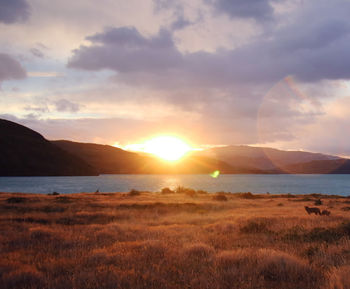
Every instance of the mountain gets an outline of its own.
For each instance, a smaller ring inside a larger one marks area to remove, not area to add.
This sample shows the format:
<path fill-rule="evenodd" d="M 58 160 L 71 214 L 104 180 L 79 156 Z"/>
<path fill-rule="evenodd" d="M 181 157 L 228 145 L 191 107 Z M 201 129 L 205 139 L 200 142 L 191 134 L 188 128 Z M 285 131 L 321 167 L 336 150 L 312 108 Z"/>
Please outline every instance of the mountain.
<path fill-rule="evenodd" d="M 245 146 L 234 146 L 216 147 L 199 152 L 198 155 L 205 156 L 224 161 L 231 166 L 244 166 L 249 168 L 253 168 L 275 173 L 288 172 L 288 167 L 291 165 L 311 162 L 314 161 L 333 161 L 340 160 L 339 157 L 317 153 L 313 153 L 300 151 L 286 151 L 270 148 Z"/>
<path fill-rule="evenodd" d="M 53 144 L 68 152 L 77 156 L 95 168 L 101 174 L 187 174 L 210 173 L 216 170 L 219 170 L 224 173 L 263 173 L 260 170 L 228 165 L 226 162 L 203 156 L 198 156 L 190 155 L 176 162 L 170 163 L 159 159 L 150 155 L 139 154 L 123 150 L 112 146 L 88 143 L 82 143 L 63 140 L 52 141 Z"/>
<path fill-rule="evenodd" d="M 137 173 L 142 167 L 143 162 L 148 158 L 138 155 L 140 154 L 135 153 L 126 151 L 112 146 L 90 143 L 84 143 L 62 140 L 52 141 L 50 142 L 68 152 L 73 155 L 77 156 L 89 164 L 97 170 L 101 174 L 120 174 Z"/>
<path fill-rule="evenodd" d="M 295 151 L 284 151 L 270 148 L 243 146 L 234 146 L 218 147 L 190 154 L 176 162 L 169 162 L 163 161 L 151 155 L 134 153 L 113 146 L 88 143 L 82 143 L 63 140 L 55 141 L 49 141 L 35 131 L 10 121 L 0 119 L 0 149 L 2 157 L 0 159 L 0 176 L 49 176 L 115 174 L 207 174 L 217 170 L 225 174 L 251 174 L 274 173 L 315 173 L 319 174 L 330 173 L 350 173 L 350 160 L 344 159 L 334 156 L 315 153 Z"/>
<path fill-rule="evenodd" d="M 315 160 L 310 162 L 295 164 L 287 166 L 286 170 L 290 173 L 299 174 L 350 174 L 350 160 L 344 159 L 338 159 L 336 160 Z"/>
<path fill-rule="evenodd" d="M 38 133 L 26 127 L 4 119 L 0 119 L 0 150 L 1 154 L 0 163 L 0 176 L 59 176 L 82 175 L 97 175 L 96 170 L 82 160 L 75 156 L 70 154 L 54 145 Z"/>

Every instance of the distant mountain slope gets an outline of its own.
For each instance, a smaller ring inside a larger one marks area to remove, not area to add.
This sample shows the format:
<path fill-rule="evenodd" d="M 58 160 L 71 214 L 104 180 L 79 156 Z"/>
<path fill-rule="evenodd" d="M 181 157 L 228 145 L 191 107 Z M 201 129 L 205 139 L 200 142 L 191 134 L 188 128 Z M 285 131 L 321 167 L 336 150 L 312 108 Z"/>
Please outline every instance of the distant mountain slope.
<path fill-rule="evenodd" d="M 112 146 L 87 143 L 81 143 L 63 140 L 50 142 L 38 133 L 28 128 L 10 121 L 0 119 L 0 149 L 1 153 L 0 164 L 0 176 L 52 176 L 75 175 L 120 174 L 204 174 L 218 170 L 222 173 L 238 174 L 243 173 L 249 174 L 270 173 L 315 173 L 319 174 L 330 173 L 350 173 L 350 160 L 322 154 L 296 151 L 284 151 L 268 148 L 241 146 L 231 146 L 214 148 L 200 152 L 193 153 L 176 162 L 167 162 L 150 155 L 139 154 L 123 150 Z"/>
<path fill-rule="evenodd" d="M 300 163 L 287 166 L 286 170 L 290 173 L 301 174 L 350 174 L 350 160 L 344 159 L 339 159 L 335 160 L 317 160 L 309 162 L 304 163 Z"/>
<path fill-rule="evenodd" d="M 59 176 L 82 175 L 96 175 L 97 173 L 93 168 L 82 160 L 75 156 L 70 154 L 51 143 L 38 133 L 26 127 L 10 121 L 0 119 L 0 150 L 1 154 L 0 163 L 0 176 Z"/>
<path fill-rule="evenodd" d="M 141 172 L 145 162 L 147 162 L 149 158 L 145 156 L 142 156 L 136 153 L 126 151 L 112 146 L 99 144 L 74 142 L 65 140 L 59 140 L 57 141 L 50 141 L 54 144 L 64 150 L 79 157 L 98 170 L 99 173 L 104 174 L 140 173 Z"/>
<path fill-rule="evenodd" d="M 178 173 L 183 174 L 188 174 L 209 173 L 219 169 L 223 173 L 262 173 L 262 171 L 257 169 L 252 169 L 243 167 L 231 166 L 223 161 L 201 156 L 188 156 L 177 162 L 170 163 L 148 155 L 133 153 L 112 146 L 95 144 L 74 142 L 63 140 L 52 141 L 52 143 L 72 154 L 76 155 L 97 169 L 100 174 L 142 174 L 174 174 Z"/>
<path fill-rule="evenodd" d="M 220 147 L 212 148 L 198 153 L 200 155 L 209 157 L 224 161 L 230 165 L 242 166 L 271 171 L 282 171 L 290 165 L 298 163 L 305 163 L 317 160 L 336 160 L 341 158 L 334 156 L 326 155 L 318 153 L 314 153 L 298 151 L 285 151 L 271 148 L 244 146 L 226 146 L 224 147 Z"/>

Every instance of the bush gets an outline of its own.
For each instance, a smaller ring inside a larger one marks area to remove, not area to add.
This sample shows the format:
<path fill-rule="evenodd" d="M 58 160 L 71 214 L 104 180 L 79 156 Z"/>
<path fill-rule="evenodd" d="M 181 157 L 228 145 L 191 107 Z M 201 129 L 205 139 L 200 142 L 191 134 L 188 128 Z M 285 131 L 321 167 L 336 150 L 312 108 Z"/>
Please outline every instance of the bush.
<path fill-rule="evenodd" d="M 240 232 L 243 233 L 249 234 L 264 233 L 271 233 L 271 232 L 268 227 L 268 220 L 262 219 L 257 219 L 255 220 L 250 220 L 244 225 L 240 227 Z"/>
<path fill-rule="evenodd" d="M 11 272 L 4 275 L 2 279 L 3 279 L 3 287 L 1 287 L 5 289 L 22 288 L 26 288 L 30 289 L 43 288 L 44 284 L 43 277 L 42 273 L 38 272 L 35 268 L 28 266 L 23 266 L 23 267 Z"/>
<path fill-rule="evenodd" d="M 219 288 L 229 289 L 254 288 L 280 288 L 289 289 L 302 288 L 304 289 L 319 288 L 319 284 L 323 281 L 323 276 L 317 271 L 313 269 L 305 262 L 295 257 L 283 252 L 275 250 L 262 249 L 255 251 L 256 250 L 243 249 L 245 250 L 225 251 L 218 254 L 217 259 L 218 280 L 220 285 Z"/>
<path fill-rule="evenodd" d="M 58 192 L 54 191 L 55 192 L 49 193 L 46 195 L 51 195 L 55 196 L 60 195 Z"/>
<path fill-rule="evenodd" d="M 127 194 L 130 196 L 138 196 L 142 193 L 140 191 L 133 189 Z"/>
<path fill-rule="evenodd" d="M 197 190 L 197 194 L 208 194 L 208 192 L 204 190 Z"/>
<path fill-rule="evenodd" d="M 8 204 L 9 203 L 23 203 L 27 201 L 26 198 L 22 197 L 11 197 L 6 200 Z"/>
<path fill-rule="evenodd" d="M 185 187 L 180 186 L 176 188 L 175 193 L 180 194 L 184 194 L 188 196 L 192 196 L 191 197 L 195 196 L 196 192 L 196 191 L 190 188 L 187 188 Z"/>
<path fill-rule="evenodd" d="M 238 193 L 238 197 L 245 199 L 258 199 L 263 197 L 261 195 L 257 195 L 253 194 L 250 192 L 245 192 L 243 193 Z"/>
<path fill-rule="evenodd" d="M 167 187 L 166 187 L 161 190 L 161 194 L 173 194 L 176 192 Z"/>
<path fill-rule="evenodd" d="M 272 286 L 277 283 L 279 288 L 314 288 L 320 278 L 320 273 L 310 268 L 310 265 L 297 258 L 286 253 L 274 250 L 262 249 L 258 252 L 259 263 L 257 268 L 260 276 L 262 276 L 266 287 L 263 288 L 273 288 Z"/>
<path fill-rule="evenodd" d="M 60 197 L 56 197 L 55 201 L 62 203 L 71 203 L 73 200 L 74 199 L 66 196 L 58 196 Z"/>
<path fill-rule="evenodd" d="M 323 204 L 322 200 L 320 199 L 319 199 L 315 201 L 314 204 L 314 205 L 318 206 Z"/>
<path fill-rule="evenodd" d="M 223 194 L 222 193 L 220 194 L 215 194 L 212 198 L 213 200 L 218 201 L 228 201 L 227 197 Z"/>

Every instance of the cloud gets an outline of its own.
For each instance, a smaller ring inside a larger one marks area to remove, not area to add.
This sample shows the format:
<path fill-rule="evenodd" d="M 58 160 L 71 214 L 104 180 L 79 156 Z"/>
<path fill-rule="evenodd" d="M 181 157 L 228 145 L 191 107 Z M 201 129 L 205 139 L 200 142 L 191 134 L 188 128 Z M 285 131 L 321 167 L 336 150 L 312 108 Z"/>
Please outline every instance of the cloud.
<path fill-rule="evenodd" d="M 31 48 L 30 51 L 32 55 L 37 57 L 40 58 L 44 58 L 45 56 L 44 54 L 40 49 L 36 48 Z"/>
<path fill-rule="evenodd" d="M 54 103 L 56 110 L 59 112 L 76 112 L 80 110 L 80 105 L 76 103 L 74 103 L 66 99 L 61 99 L 54 102 L 56 103 Z"/>
<path fill-rule="evenodd" d="M 5 80 L 16 79 L 21 79 L 26 77 L 26 72 L 19 62 L 13 58 L 9 55 L 4 53 L 0 53 L 0 83 Z"/>
<path fill-rule="evenodd" d="M 230 87 L 235 83 L 246 83 L 255 84 L 263 82 L 273 84 L 289 75 L 293 75 L 303 81 L 318 81 L 324 79 L 350 79 L 350 58 L 346 56 L 350 50 L 350 21 L 346 13 L 341 10 L 348 7 L 350 12 L 350 3 L 342 3 L 329 7 L 332 13 L 325 13 L 329 5 L 322 0 L 319 5 L 320 14 L 315 13 L 312 7 L 307 7 L 306 11 L 300 11 L 293 16 L 295 21 L 287 25 L 276 28 L 267 35 L 262 35 L 254 40 L 236 49 L 219 49 L 212 53 L 201 51 L 190 53 L 182 53 L 174 43 L 172 33 L 163 29 L 158 34 L 148 37 L 141 35 L 136 28 L 128 27 L 110 28 L 100 33 L 85 38 L 92 43 L 88 46 L 84 45 L 74 51 L 72 57 L 68 62 L 69 67 L 91 70 L 109 69 L 118 72 L 116 79 L 135 85 L 149 85 L 155 87 L 187 87 L 192 86 L 221 87 Z"/>
<path fill-rule="evenodd" d="M 265 143 L 282 141 L 291 143 L 295 140 L 301 127 L 308 126 L 323 116 L 324 108 L 317 98 L 305 96 L 298 86 L 306 83 L 316 86 L 323 80 L 338 80 L 350 78 L 350 60 L 346 55 L 350 48 L 350 21 L 347 15 L 349 4 L 343 1 L 330 2 L 319 0 L 317 6 L 312 5 L 315 1 L 291 12 L 289 20 L 280 25 L 271 26 L 241 46 L 224 49 L 217 49 L 212 52 L 205 51 L 185 52 L 177 47 L 174 34 L 171 30 L 160 29 L 158 33 L 151 35 L 143 35 L 134 27 L 109 28 L 99 33 L 86 37 L 90 44 L 83 45 L 74 51 L 68 63 L 68 67 L 86 70 L 98 70 L 107 69 L 115 72 L 113 79 L 118 85 L 131 87 L 142 92 L 139 102 L 146 104 L 154 97 L 156 101 L 166 101 L 172 105 L 177 105 L 185 111 L 195 111 L 201 116 L 196 121 L 202 125 L 196 125 L 189 121 L 185 126 L 208 135 L 201 140 L 208 144 L 213 140 L 217 143 Z M 269 25 L 263 21 L 260 25 Z M 134 93 L 127 95 L 134 98 Z M 115 100 L 120 99 L 119 93 Z"/>
<path fill-rule="evenodd" d="M 28 111 L 32 111 L 38 113 L 45 113 L 50 112 L 50 111 L 47 105 L 45 104 L 43 105 L 34 106 L 32 105 L 28 105 L 24 107 L 24 110 Z"/>
<path fill-rule="evenodd" d="M 350 50 L 349 17 L 349 1 L 335 1 L 316 0 L 302 1 L 296 0 L 270 1 L 178 0 L 158 0 L 117 2 L 113 1 L 102 2 L 98 7 L 90 0 L 51 2 L 38 0 L 30 2 L 34 9 L 30 24 L 25 27 L 21 25 L 6 26 L 5 49 L 16 49 L 16 53 L 28 56 L 26 60 L 28 75 L 33 77 L 22 82 L 16 82 L 20 90 L 16 92 L 11 91 L 11 83 L 4 85 L 4 101 L 1 112 L 24 117 L 29 113 L 40 114 L 36 122 L 27 115 L 27 123 L 33 123 L 50 135 L 92 141 L 95 134 L 106 141 L 114 137 L 123 142 L 143 134 L 174 131 L 185 135 L 187 130 L 199 138 L 199 143 L 263 143 L 283 141 L 293 145 L 288 148 L 304 147 L 318 129 L 312 125 L 324 127 L 319 120 L 329 117 L 325 106 L 334 101 L 334 90 L 329 89 L 329 83 L 350 78 L 350 60 L 347 56 Z M 67 65 L 78 70 L 63 69 L 62 62 L 74 47 Z M 312 139 L 319 144 L 325 143 L 325 132 Z M 42 100 L 35 101 L 35 96 L 45 99 L 49 111 L 45 111 Z M 294 79 L 297 89 L 292 88 L 285 80 Z M 49 118 L 67 117 L 71 120 L 54 121 Z M 301 127 L 314 127 L 301 135 Z M 39 41 L 50 47 L 50 51 L 43 46 L 34 43 Z M 303 92 L 314 97 L 302 97 Z M 337 137 L 347 139 L 339 133 Z M 305 86 L 313 87 L 305 91 Z M 65 33 L 68 26 L 70 33 Z M 329 124 L 329 131 L 334 132 Z M 92 119 L 81 119 L 88 116 Z M 333 117 L 335 125 L 337 118 Z"/>
<path fill-rule="evenodd" d="M 26 0 L 0 0 L 0 22 L 7 24 L 12 24 L 18 22 L 22 22 L 28 19 L 30 11 L 30 7 Z"/>
<path fill-rule="evenodd" d="M 244 0 L 206 0 L 206 2 L 212 5 L 217 12 L 226 14 L 232 18 L 249 18 L 254 19 L 257 21 L 264 21 L 272 19 L 274 11 L 271 5 L 269 0 L 248 0 L 250 1 Z"/>
<path fill-rule="evenodd" d="M 93 70 L 110 69 L 124 73 L 133 72 L 151 71 L 155 72 L 159 72 L 178 65 L 182 60 L 182 55 L 175 47 L 173 41 L 169 32 L 162 30 L 156 36 L 148 38 L 144 37 L 134 27 L 123 27 L 119 28 L 110 28 L 101 33 L 86 37 L 86 39 L 93 43 L 93 46 L 81 46 L 77 51 L 76 49 L 73 56 L 70 60 L 68 65 L 69 67 L 78 68 L 89 70 Z"/>
<path fill-rule="evenodd" d="M 173 20 L 170 25 L 170 27 L 169 27 L 171 31 L 181 30 L 195 23 L 197 21 L 190 21 L 185 15 L 184 7 L 181 1 L 158 0 L 153 0 L 154 6 L 154 11 L 156 14 L 160 14 L 162 12 L 167 11 L 171 11 L 172 16 Z"/>
<path fill-rule="evenodd" d="M 30 77 L 41 77 L 45 78 L 56 77 L 62 77 L 65 75 L 60 72 L 50 71 L 30 71 L 26 74 Z"/>

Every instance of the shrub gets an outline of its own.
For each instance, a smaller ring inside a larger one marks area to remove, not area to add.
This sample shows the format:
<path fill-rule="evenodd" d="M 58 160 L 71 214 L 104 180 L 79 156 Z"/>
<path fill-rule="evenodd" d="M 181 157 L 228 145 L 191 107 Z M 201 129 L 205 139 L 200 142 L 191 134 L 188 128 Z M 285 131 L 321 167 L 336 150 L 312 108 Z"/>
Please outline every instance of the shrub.
<path fill-rule="evenodd" d="M 49 193 L 46 195 L 51 195 L 55 196 L 60 195 L 58 192 L 54 191 L 55 192 Z"/>
<path fill-rule="evenodd" d="M 234 194 L 240 198 L 247 199 L 259 199 L 264 197 L 262 195 L 254 194 L 250 192 L 242 192 L 240 193 L 236 193 Z"/>
<path fill-rule="evenodd" d="M 314 228 L 310 231 L 302 234 L 299 234 L 298 238 L 301 240 L 308 242 L 325 242 L 329 243 L 338 241 L 339 240 L 344 237 L 350 237 L 350 222 L 346 222 L 348 223 L 343 223 L 336 227 L 330 228 L 324 228 L 318 227 Z"/>
<path fill-rule="evenodd" d="M 187 188 L 185 187 L 180 186 L 176 188 L 175 193 L 180 194 L 184 194 L 188 196 L 192 196 L 191 197 L 195 196 L 196 192 L 196 191 L 190 188 Z"/>
<path fill-rule="evenodd" d="M 344 235 L 340 231 L 334 228 L 320 228 L 318 227 L 313 229 L 309 232 L 304 235 L 304 239 L 307 241 L 329 242 L 333 242 L 338 240 Z"/>
<path fill-rule="evenodd" d="M 224 251 L 218 254 L 216 259 L 218 274 L 219 288 L 233 288 L 237 289 L 246 288 L 280 288 L 289 289 L 302 288 L 304 289 L 319 288 L 319 284 L 323 281 L 322 276 L 319 272 L 309 267 L 309 265 L 301 260 L 284 252 L 268 249 L 253 250 L 245 249 L 244 250 Z"/>
<path fill-rule="evenodd" d="M 215 194 L 212 198 L 213 200 L 218 201 L 228 201 L 227 197 L 223 194 L 221 193 L 219 194 Z"/>
<path fill-rule="evenodd" d="M 314 205 L 318 206 L 323 204 L 322 200 L 320 199 L 319 199 L 315 201 L 314 204 Z"/>
<path fill-rule="evenodd" d="M 140 191 L 133 189 L 127 194 L 130 196 L 138 196 L 142 193 Z"/>
<path fill-rule="evenodd" d="M 242 193 L 241 196 L 242 198 L 247 199 L 254 199 L 254 195 L 250 192 L 245 192 L 247 193 Z"/>
<path fill-rule="evenodd" d="M 262 233 L 271 233 L 271 232 L 268 227 L 268 220 L 264 219 L 256 219 L 254 220 L 250 220 L 244 225 L 240 227 L 240 232 L 243 233 L 249 234 Z"/>
<path fill-rule="evenodd" d="M 54 239 L 53 235 L 49 230 L 41 229 L 35 229 L 31 231 L 30 235 L 30 239 L 35 242 L 39 242 L 37 243 L 43 242 L 45 243 L 50 241 Z"/>
<path fill-rule="evenodd" d="M 258 258 L 259 258 L 257 270 L 259 275 L 263 277 L 266 288 L 275 288 L 274 284 L 278 285 L 279 288 L 314 288 L 322 277 L 319 272 L 314 270 L 306 263 L 296 257 L 280 251 L 265 249 L 261 249 L 258 253 Z"/>
<path fill-rule="evenodd" d="M 161 190 L 161 194 L 173 194 L 176 192 L 167 187 L 166 187 Z"/>
<path fill-rule="evenodd" d="M 73 200 L 74 199 L 66 196 L 58 196 L 60 197 L 56 197 L 55 201 L 62 203 L 71 203 Z"/>
<path fill-rule="evenodd" d="M 8 204 L 9 203 L 23 203 L 27 201 L 27 199 L 23 197 L 11 197 L 6 200 Z"/>
<path fill-rule="evenodd" d="M 197 194 L 208 194 L 208 192 L 204 190 L 197 190 Z"/>
<path fill-rule="evenodd" d="M 23 288 L 30 289 L 43 288 L 44 286 L 43 275 L 34 268 L 29 266 L 23 266 L 23 267 L 16 270 L 8 273 L 3 276 L 3 283 L 4 289 Z"/>

